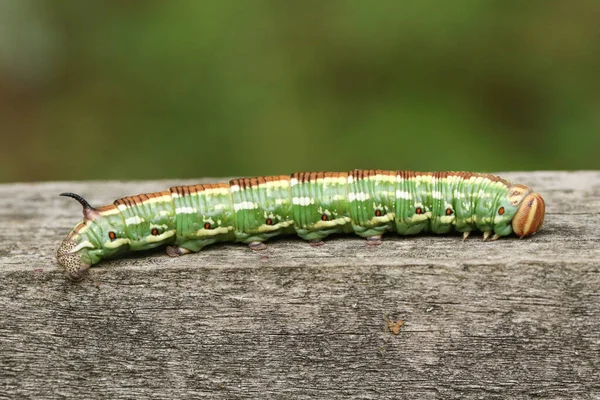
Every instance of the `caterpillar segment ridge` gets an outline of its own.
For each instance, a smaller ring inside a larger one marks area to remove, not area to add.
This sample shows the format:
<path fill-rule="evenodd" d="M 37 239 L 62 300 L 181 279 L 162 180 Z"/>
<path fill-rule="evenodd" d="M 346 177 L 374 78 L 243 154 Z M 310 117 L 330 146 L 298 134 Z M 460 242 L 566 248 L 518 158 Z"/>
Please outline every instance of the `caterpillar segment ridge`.
<path fill-rule="evenodd" d="M 127 251 L 139 251 L 165 245 L 170 256 L 177 256 L 198 251 L 208 245 L 220 242 L 242 242 L 257 250 L 265 248 L 264 242 L 277 235 L 295 234 L 314 245 L 321 245 L 323 239 L 334 233 L 353 233 L 366 238 L 369 245 L 381 244 L 381 235 L 388 232 L 404 235 L 412 235 L 424 232 L 443 234 L 453 231 L 462 232 L 465 240 L 473 230 L 483 232 L 483 240 L 493 240 L 513 234 L 522 238 L 536 233 L 544 222 L 545 204 L 541 195 L 525 185 L 513 184 L 495 175 L 466 172 L 430 172 L 363 170 L 354 170 L 349 172 L 318 172 L 236 179 L 224 183 L 177 186 L 164 191 L 120 198 L 109 205 L 95 208 L 79 195 L 71 193 L 60 194 L 77 200 L 83 206 L 83 218 L 64 239 L 57 252 L 57 258 L 69 277 L 75 280 L 82 279 L 86 270 L 103 259 L 117 256 Z"/>

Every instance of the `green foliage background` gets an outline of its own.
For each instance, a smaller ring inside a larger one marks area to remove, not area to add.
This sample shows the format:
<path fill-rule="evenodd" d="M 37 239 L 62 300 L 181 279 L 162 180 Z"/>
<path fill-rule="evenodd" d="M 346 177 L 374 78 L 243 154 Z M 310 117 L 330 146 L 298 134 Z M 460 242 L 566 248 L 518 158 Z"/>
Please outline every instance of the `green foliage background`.
<path fill-rule="evenodd" d="M 109 0 L 104 1 L 0 0 L 0 181 L 84 179 L 156 179 L 291 173 L 297 170 L 347 170 L 352 168 L 478 170 L 600 169 L 600 1 L 376 1 L 354 0 L 301 1 L 271 0 L 175 1 Z"/>

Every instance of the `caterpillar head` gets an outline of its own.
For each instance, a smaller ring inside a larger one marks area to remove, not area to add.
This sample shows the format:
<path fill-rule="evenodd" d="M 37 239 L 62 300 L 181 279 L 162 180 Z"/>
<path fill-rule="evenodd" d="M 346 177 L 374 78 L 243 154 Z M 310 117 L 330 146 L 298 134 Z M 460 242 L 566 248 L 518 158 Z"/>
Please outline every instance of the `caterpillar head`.
<path fill-rule="evenodd" d="M 128 240 L 116 238 L 125 236 L 123 232 L 119 232 L 117 220 L 113 221 L 107 213 L 94 208 L 82 197 L 73 193 L 62 193 L 61 196 L 75 198 L 83 207 L 83 218 L 62 242 L 57 251 L 57 259 L 59 264 L 64 266 L 68 277 L 74 280 L 79 280 L 83 278 L 85 271 L 105 257 L 115 255 L 128 247 Z"/>
<path fill-rule="evenodd" d="M 544 220 L 545 212 L 545 203 L 542 197 L 539 193 L 534 192 L 526 186 L 522 185 L 514 185 L 509 190 L 509 200 L 515 204 L 518 204 L 518 208 L 512 220 L 512 226 L 514 233 L 521 238 L 532 235 L 539 230 Z"/>

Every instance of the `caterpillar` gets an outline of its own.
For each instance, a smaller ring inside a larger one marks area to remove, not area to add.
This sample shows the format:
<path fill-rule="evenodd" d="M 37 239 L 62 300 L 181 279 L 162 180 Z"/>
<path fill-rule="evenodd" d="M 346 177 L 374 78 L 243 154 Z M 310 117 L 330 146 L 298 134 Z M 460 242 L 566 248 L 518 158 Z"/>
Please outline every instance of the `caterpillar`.
<path fill-rule="evenodd" d="M 164 245 L 169 256 L 177 256 L 198 251 L 209 244 L 232 241 L 247 243 L 252 250 L 265 249 L 263 242 L 275 236 L 294 233 L 315 245 L 323 244 L 322 239 L 333 233 L 355 233 L 367 239 L 367 244 L 378 245 L 384 232 L 395 232 L 401 235 L 413 235 L 422 232 L 441 234 L 455 231 L 462 232 L 465 240 L 475 230 L 483 232 L 483 239 L 495 240 L 513 233 L 522 238 L 538 231 L 544 221 L 545 205 L 542 196 L 525 185 L 513 184 L 495 175 L 466 172 L 431 172 L 364 170 L 355 170 L 348 172 L 319 172 L 234 179 L 224 183 L 176 186 L 164 191 L 120 198 L 109 205 L 94 208 L 82 197 L 73 193 L 61 193 L 78 201 L 83 206 L 83 219 L 73 228 L 57 250 L 57 259 L 71 279 L 80 280 L 87 269 L 101 260 L 128 251 L 140 251 Z"/>

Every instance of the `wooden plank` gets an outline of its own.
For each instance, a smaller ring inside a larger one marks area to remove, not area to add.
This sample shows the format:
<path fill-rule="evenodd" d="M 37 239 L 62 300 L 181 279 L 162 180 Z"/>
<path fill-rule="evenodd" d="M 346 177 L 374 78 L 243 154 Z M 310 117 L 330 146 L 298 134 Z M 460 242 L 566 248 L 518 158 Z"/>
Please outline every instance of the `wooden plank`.
<path fill-rule="evenodd" d="M 88 398 L 111 399 L 152 398 L 328 398 L 538 398 L 600 399 L 600 171 L 568 172 L 504 173 L 506 178 L 535 187 L 547 200 L 547 215 L 543 230 L 527 241 L 513 238 L 483 243 L 479 237 L 463 241 L 457 236 L 386 237 L 383 245 L 373 248 L 357 237 L 336 237 L 317 249 L 293 237 L 272 241 L 264 252 L 253 252 L 239 244 L 217 245 L 200 253 L 173 259 L 158 251 L 101 263 L 80 284 L 68 281 L 54 259 L 57 246 L 81 215 L 77 203 L 56 195 L 66 190 L 82 194 L 97 206 L 122 196 L 191 182 L 66 182 L 0 185 L 0 398 Z"/>

